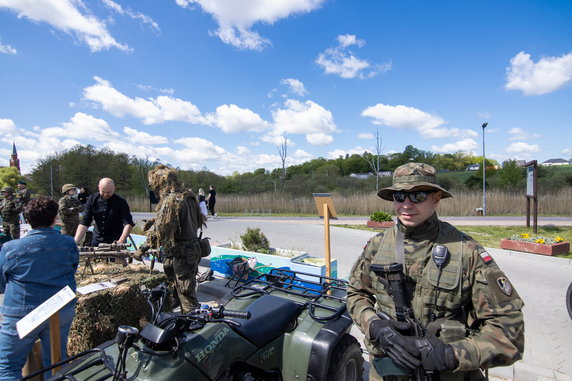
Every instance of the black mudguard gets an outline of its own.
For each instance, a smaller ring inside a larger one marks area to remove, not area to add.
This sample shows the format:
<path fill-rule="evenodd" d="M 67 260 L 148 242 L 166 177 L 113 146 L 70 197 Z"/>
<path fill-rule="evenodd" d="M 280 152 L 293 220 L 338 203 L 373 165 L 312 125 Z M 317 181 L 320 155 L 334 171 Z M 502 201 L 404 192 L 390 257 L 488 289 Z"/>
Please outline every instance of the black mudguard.
<path fill-rule="evenodd" d="M 343 336 L 349 332 L 353 322 L 347 311 L 337 319 L 330 321 L 324 325 L 314 340 L 308 367 L 307 381 L 325 381 L 330 367 L 330 363 L 331 357 L 336 346 Z"/>

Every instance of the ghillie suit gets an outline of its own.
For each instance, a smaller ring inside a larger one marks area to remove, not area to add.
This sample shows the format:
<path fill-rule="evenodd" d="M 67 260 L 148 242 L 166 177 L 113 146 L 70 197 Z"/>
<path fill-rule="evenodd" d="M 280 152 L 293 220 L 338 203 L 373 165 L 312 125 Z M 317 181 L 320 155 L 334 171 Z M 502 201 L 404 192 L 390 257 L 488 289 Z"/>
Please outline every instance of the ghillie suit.
<path fill-rule="evenodd" d="M 160 196 L 160 201 L 156 208 L 156 218 L 147 222 L 144 229 L 147 241 L 142 251 L 148 248 L 161 249 L 164 256 L 164 271 L 168 278 L 173 294 L 178 296 L 183 314 L 200 305 L 196 297 L 196 277 L 201 256 L 201 249 L 197 234 L 198 229 L 206 226 L 204 217 L 200 211 L 196 197 L 192 192 L 185 189 L 179 178 L 175 169 L 164 165 L 160 165 L 149 173 L 148 178 L 151 189 Z"/>

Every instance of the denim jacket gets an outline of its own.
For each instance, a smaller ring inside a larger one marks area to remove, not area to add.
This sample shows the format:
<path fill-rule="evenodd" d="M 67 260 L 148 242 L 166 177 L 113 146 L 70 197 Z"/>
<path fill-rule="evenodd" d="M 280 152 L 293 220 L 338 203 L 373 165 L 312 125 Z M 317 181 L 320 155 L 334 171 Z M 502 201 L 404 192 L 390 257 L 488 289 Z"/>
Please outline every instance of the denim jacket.
<path fill-rule="evenodd" d="M 32 230 L 23 238 L 6 242 L 0 251 L 0 293 L 5 293 L 3 303 L 0 309 L 0 313 L 10 316 L 24 316 L 65 287 L 69 286 L 75 293 L 76 289 L 75 273 L 77 269 L 79 260 L 79 253 L 73 237 L 62 235 L 57 231 L 51 228 L 40 228 Z"/>

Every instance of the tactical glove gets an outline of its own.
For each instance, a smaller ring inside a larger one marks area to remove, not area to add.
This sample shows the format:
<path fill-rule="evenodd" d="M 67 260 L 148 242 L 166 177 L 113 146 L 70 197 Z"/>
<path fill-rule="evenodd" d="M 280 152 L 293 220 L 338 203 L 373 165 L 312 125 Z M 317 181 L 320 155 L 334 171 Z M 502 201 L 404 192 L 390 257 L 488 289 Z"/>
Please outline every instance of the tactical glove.
<path fill-rule="evenodd" d="M 405 322 L 400 322 L 393 320 L 375 320 L 371 322 L 369 329 L 369 334 L 372 341 L 387 353 L 388 356 L 401 366 L 408 369 L 413 369 L 417 368 L 421 365 L 421 361 L 419 360 L 420 354 L 414 338 L 402 335 L 397 331 L 407 331 L 411 326 Z"/>
<path fill-rule="evenodd" d="M 453 347 L 451 345 L 443 343 L 440 339 L 434 336 L 428 336 L 430 337 L 416 339 L 416 344 L 421 354 L 421 359 L 424 370 L 435 370 L 440 371 L 449 370 L 453 370 L 458 367 L 459 363 L 455 355 Z"/>

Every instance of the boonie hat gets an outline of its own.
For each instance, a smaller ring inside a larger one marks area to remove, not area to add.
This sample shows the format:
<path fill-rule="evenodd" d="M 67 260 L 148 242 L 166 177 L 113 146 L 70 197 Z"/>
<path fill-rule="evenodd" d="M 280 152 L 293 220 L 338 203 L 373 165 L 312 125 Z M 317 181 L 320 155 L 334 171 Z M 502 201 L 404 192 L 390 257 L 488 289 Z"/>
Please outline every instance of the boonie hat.
<path fill-rule="evenodd" d="M 393 193 L 400 191 L 411 191 L 434 190 L 443 192 L 442 198 L 454 197 L 452 194 L 437 184 L 437 178 L 435 168 L 427 164 L 421 163 L 408 163 L 398 167 L 394 172 L 393 179 L 393 185 L 390 187 L 383 188 L 378 191 L 377 195 L 384 200 L 393 201 Z"/>
<path fill-rule="evenodd" d="M 12 194 L 14 193 L 14 188 L 9 186 L 6 186 L 2 188 L 0 192 L 6 192 Z"/>
<path fill-rule="evenodd" d="M 76 187 L 72 184 L 66 184 L 62 186 L 62 193 L 64 194 L 71 189 L 76 189 Z"/>

